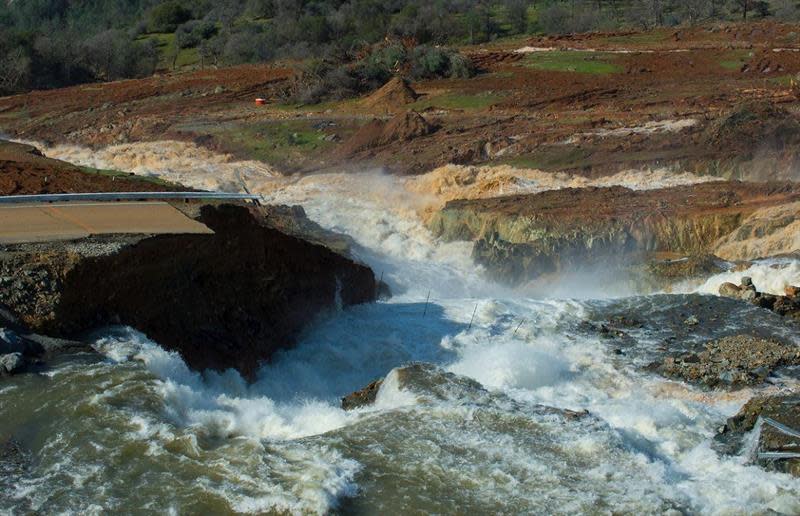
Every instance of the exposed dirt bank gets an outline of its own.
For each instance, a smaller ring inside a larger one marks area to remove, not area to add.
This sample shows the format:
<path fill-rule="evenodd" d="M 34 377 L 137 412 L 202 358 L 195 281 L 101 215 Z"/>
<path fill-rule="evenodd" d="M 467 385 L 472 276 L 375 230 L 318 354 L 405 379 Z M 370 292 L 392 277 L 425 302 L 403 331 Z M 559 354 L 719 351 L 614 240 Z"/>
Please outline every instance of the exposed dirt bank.
<path fill-rule="evenodd" d="M 430 219 L 429 227 L 435 234 L 449 240 L 475 240 L 473 255 L 477 262 L 487 267 L 496 277 L 509 283 L 518 283 L 545 274 L 606 264 L 619 265 L 652 253 L 702 254 L 712 252 L 719 241 L 740 228 L 744 220 L 758 210 L 789 204 L 800 200 L 800 186 L 789 183 L 750 184 L 735 182 L 714 182 L 656 190 L 634 191 L 623 187 L 566 189 L 486 199 L 450 201 Z"/>
<path fill-rule="evenodd" d="M 421 174 L 450 163 L 507 165 L 598 177 L 633 168 L 676 166 L 691 172 L 734 178 L 785 179 L 797 176 L 797 158 L 789 145 L 772 154 L 772 142 L 784 140 L 800 102 L 789 80 L 800 72 L 800 52 L 782 51 L 796 45 L 796 26 L 766 23 L 702 27 L 672 31 L 572 35 L 564 38 L 501 41 L 466 50 L 485 72 L 471 79 L 422 80 L 409 86 L 397 79 L 371 96 L 314 106 L 254 106 L 255 96 L 277 102 L 280 90 L 291 81 L 291 70 L 261 66 L 242 66 L 40 92 L 0 99 L 0 129 L 19 138 L 56 143 L 75 143 L 94 147 L 168 139 L 194 142 L 217 151 L 234 153 L 238 159 L 257 159 L 285 171 L 311 171 L 333 167 L 382 167 L 399 174 Z M 415 109 L 438 131 L 408 139 L 391 139 L 354 153 L 342 151 L 351 136 L 371 120 Z M 742 117 L 742 106 L 749 106 L 760 101 L 774 107 L 752 111 L 756 118 Z M 552 48 L 553 52 L 514 53 L 525 45 Z M 734 128 L 725 136 L 714 128 Z M 778 118 L 767 116 L 783 110 Z"/>
<path fill-rule="evenodd" d="M 0 140 L 0 195 L 98 192 L 187 190 L 181 186 L 120 173 L 104 173 L 96 170 L 84 169 L 69 163 L 45 157 L 39 150 L 32 146 L 8 142 Z"/>
<path fill-rule="evenodd" d="M 21 244 L 0 247 L 0 304 L 5 305 L 32 330 L 54 336 L 73 336 L 96 327 L 112 324 L 128 325 L 140 330 L 166 348 L 180 352 L 187 363 L 196 370 L 234 368 L 250 379 L 261 361 L 268 360 L 275 351 L 291 346 L 299 332 L 322 312 L 374 300 L 378 289 L 372 270 L 321 245 L 313 244 L 267 225 L 260 214 L 241 206 L 203 206 L 197 218 L 216 233 L 212 235 L 125 236 L 83 239 L 67 243 Z"/>

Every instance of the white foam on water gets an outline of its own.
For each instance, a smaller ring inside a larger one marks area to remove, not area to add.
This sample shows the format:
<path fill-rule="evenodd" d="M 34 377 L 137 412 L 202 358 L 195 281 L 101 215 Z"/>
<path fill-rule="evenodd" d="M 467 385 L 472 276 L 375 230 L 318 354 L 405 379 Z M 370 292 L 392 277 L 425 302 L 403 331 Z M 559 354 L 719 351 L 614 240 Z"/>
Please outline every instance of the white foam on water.
<path fill-rule="evenodd" d="M 376 175 L 325 174 L 290 181 L 262 177 L 252 185 L 272 202 L 302 204 L 310 218 L 324 227 L 350 235 L 356 242 L 355 254 L 386 279 L 397 295 L 389 301 L 350 308 L 324 318 L 305 332 L 297 347 L 278 353 L 249 386 L 234 371 L 200 374 L 189 370 L 177 354 L 168 352 L 132 329 L 116 330 L 96 343 L 109 362 L 84 371 L 75 365 L 49 379 L 66 383 L 72 374 L 104 386 L 81 406 L 81 411 L 108 410 L 119 422 L 125 446 L 142 446 L 115 467 L 139 460 L 167 461 L 176 471 L 193 464 L 184 483 L 179 476 L 149 478 L 147 483 L 185 496 L 174 504 L 175 512 L 201 495 L 225 500 L 227 511 L 250 512 L 327 513 L 346 497 L 369 500 L 371 510 L 387 512 L 584 512 L 598 509 L 634 513 L 662 513 L 676 507 L 688 512 L 710 514 L 800 511 L 800 480 L 747 465 L 738 457 L 721 456 L 709 446 L 716 429 L 746 401 L 749 394 L 700 393 L 688 386 L 680 396 L 669 381 L 641 372 L 629 362 L 611 356 L 607 343 L 574 329 L 587 316 L 586 302 L 530 299 L 492 284 L 471 261 L 469 243 L 444 244 L 431 236 L 418 216 L 422 199 L 406 190 L 398 179 Z M 106 461 L 119 459 L 119 451 L 97 436 L 96 459 L 70 454 L 70 435 L 48 443 L 60 471 L 72 471 L 71 482 L 87 491 L 114 481 L 99 482 Z M 414 362 L 433 363 L 459 376 L 433 379 L 446 384 L 435 393 L 421 394 L 401 382 L 397 367 Z M 771 280 L 776 271 L 788 281 L 798 276 L 797 262 L 756 263 L 748 272 L 760 290 L 784 288 Z M 339 409 L 339 398 L 385 376 L 374 406 L 349 412 Z M 593 419 L 575 422 L 535 410 L 538 404 L 570 410 L 589 410 Z M 54 473 L 29 485 L 42 508 L 50 501 L 47 480 L 62 479 Z M 113 382 L 113 370 L 131 375 L 125 382 Z M 104 510 L 120 502 L 106 498 Z"/>
<path fill-rule="evenodd" d="M 728 282 L 740 285 L 742 277 L 751 277 L 754 285 L 758 291 L 776 295 L 784 295 L 785 288 L 789 286 L 800 286 L 800 260 L 792 258 L 777 258 L 756 261 L 745 270 L 739 271 L 730 271 L 714 275 L 706 280 L 702 285 L 693 287 L 687 284 L 679 286 L 674 290 L 678 292 L 693 292 L 705 294 L 718 295 L 720 286 L 724 283 Z"/>
<path fill-rule="evenodd" d="M 562 331 L 548 329 L 535 335 L 520 335 L 511 324 L 501 333 L 487 332 L 485 327 L 457 337 L 458 358 L 449 366 L 449 370 L 475 378 L 485 385 L 522 401 L 577 410 L 587 410 L 609 424 L 630 448 L 655 466 L 660 463 L 664 470 L 656 475 L 668 498 L 685 501 L 696 511 L 713 514 L 729 512 L 737 507 L 745 513 L 763 512 L 768 509 L 794 514 L 800 507 L 800 480 L 784 475 L 767 472 L 756 466 L 745 464 L 737 457 L 721 457 L 709 447 L 710 440 L 725 419 L 735 414 L 748 397 L 749 393 L 741 393 L 738 400 L 725 393 L 706 393 L 701 397 L 673 397 L 664 395 L 666 380 L 642 374 L 629 367 L 620 368 L 609 359 L 607 345 L 594 338 L 572 339 Z M 590 439 L 581 443 L 590 451 L 597 445 Z"/>
<path fill-rule="evenodd" d="M 155 177 L 168 181 L 203 190 L 238 192 L 243 191 L 242 184 L 277 176 L 276 172 L 270 167 L 261 162 L 248 160 L 236 160 L 228 155 L 216 153 L 189 142 L 171 141 L 141 142 L 113 145 L 96 150 L 77 145 L 59 144 L 52 146 L 44 146 L 38 142 L 18 141 L 39 147 L 46 156 L 79 165 L 104 170 L 115 170 L 133 173 L 137 175 Z"/>

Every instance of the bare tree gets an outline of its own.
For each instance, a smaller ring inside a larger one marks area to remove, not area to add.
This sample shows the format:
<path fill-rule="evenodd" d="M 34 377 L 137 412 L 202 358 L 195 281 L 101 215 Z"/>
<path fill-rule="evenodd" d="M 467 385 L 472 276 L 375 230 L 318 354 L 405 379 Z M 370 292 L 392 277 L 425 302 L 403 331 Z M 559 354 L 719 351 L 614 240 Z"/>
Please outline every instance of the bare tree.
<path fill-rule="evenodd" d="M 0 60 L 0 92 L 10 93 L 19 90 L 28 79 L 30 71 L 30 59 L 25 53 L 22 48 L 16 48 L 10 52 Z"/>
<path fill-rule="evenodd" d="M 752 6 L 752 0 L 734 0 L 735 5 L 736 4 L 737 8 L 741 10 L 742 14 L 743 21 L 746 22 L 747 20 L 748 14 Z"/>

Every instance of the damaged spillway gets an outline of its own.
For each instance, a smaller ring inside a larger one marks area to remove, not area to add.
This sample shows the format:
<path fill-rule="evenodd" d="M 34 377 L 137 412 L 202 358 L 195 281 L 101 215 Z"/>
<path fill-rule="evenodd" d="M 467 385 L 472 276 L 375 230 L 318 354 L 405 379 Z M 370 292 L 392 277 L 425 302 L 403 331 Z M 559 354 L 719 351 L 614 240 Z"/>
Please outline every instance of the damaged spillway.
<path fill-rule="evenodd" d="M 56 336 L 76 336 L 88 330 L 109 325 L 129 325 L 146 334 L 166 348 L 179 352 L 187 364 L 195 370 L 235 368 L 246 377 L 252 377 L 260 362 L 269 359 L 276 350 L 290 347 L 301 330 L 321 312 L 375 300 L 377 283 L 371 270 L 338 252 L 269 226 L 261 212 L 238 205 L 205 206 L 198 209 L 195 218 L 212 230 L 214 234 L 128 235 L 108 235 L 61 242 L 6 245 L 0 251 L 0 302 L 34 332 Z M 284 210 L 284 221 L 294 219 L 296 228 L 305 224 L 303 210 Z"/>
<path fill-rule="evenodd" d="M 768 247 L 769 254 L 794 251 L 796 243 L 794 230 L 797 213 L 792 210 L 780 217 L 766 215 L 777 208 L 785 209 L 800 200 L 800 187 L 792 183 L 710 182 L 637 192 L 618 186 L 599 188 L 571 188 L 493 198 L 450 201 L 430 219 L 429 226 L 433 233 L 449 241 L 474 240 L 473 258 L 499 280 L 514 284 L 549 274 L 556 274 L 613 263 L 617 266 L 643 261 L 644 257 L 657 253 L 676 254 L 680 256 L 714 254 L 726 259 L 751 259 L 763 256 L 760 247 Z M 767 216 L 769 223 L 761 221 Z"/>

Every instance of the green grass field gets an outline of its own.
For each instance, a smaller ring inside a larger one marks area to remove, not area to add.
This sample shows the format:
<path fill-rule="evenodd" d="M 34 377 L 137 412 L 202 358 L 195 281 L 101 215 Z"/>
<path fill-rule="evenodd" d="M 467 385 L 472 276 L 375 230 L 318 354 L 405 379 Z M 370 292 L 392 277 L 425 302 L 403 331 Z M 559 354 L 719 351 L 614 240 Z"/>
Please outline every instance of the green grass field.
<path fill-rule="evenodd" d="M 608 74 L 621 72 L 622 68 L 614 62 L 616 55 L 608 53 L 581 51 L 552 51 L 548 52 L 540 52 L 529 54 L 523 62 L 525 66 L 541 70 L 550 71 L 582 73 L 589 74 Z"/>
<path fill-rule="evenodd" d="M 290 168 L 304 163 L 311 157 L 332 147 L 334 143 L 324 140 L 327 132 L 313 127 L 313 121 L 305 120 L 265 122 L 244 126 L 225 126 L 211 131 L 224 145 L 252 159 L 279 166 Z"/>
<path fill-rule="evenodd" d="M 409 105 L 410 109 L 421 110 L 433 107 L 435 108 L 468 110 L 481 109 L 491 106 L 500 100 L 501 96 L 497 94 L 482 93 L 473 95 L 453 93 L 446 93 L 446 94 L 431 96 L 426 96 Z"/>
<path fill-rule="evenodd" d="M 175 34 L 171 33 L 156 33 L 139 36 L 138 41 L 154 40 L 159 54 L 158 70 L 171 70 L 173 66 L 177 69 L 196 66 L 200 64 L 200 56 L 197 48 L 176 49 L 174 44 L 175 40 Z M 174 54 L 177 50 L 177 55 Z"/>
<path fill-rule="evenodd" d="M 727 70 L 736 71 L 742 68 L 743 65 L 747 63 L 754 53 L 748 50 L 735 50 L 727 53 L 719 63 L 721 67 Z"/>

